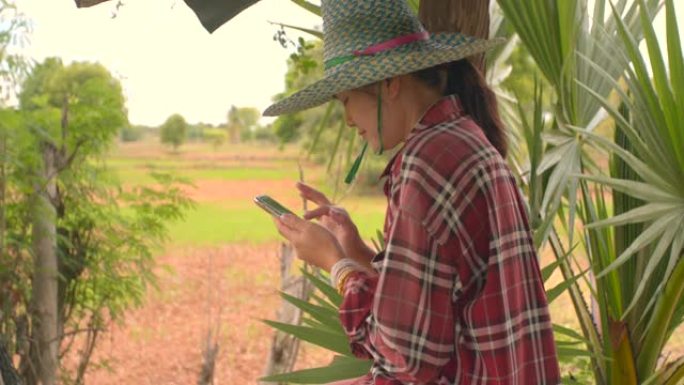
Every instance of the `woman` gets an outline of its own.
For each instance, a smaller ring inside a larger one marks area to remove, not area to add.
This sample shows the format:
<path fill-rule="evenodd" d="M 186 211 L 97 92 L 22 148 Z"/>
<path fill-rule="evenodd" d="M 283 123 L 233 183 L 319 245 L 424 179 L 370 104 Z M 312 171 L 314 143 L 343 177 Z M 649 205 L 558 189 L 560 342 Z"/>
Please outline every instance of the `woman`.
<path fill-rule="evenodd" d="M 346 384 L 556 384 L 560 382 L 548 308 L 523 203 L 504 159 L 506 152 L 505 136 L 497 113 L 495 99 L 479 72 L 464 58 L 484 51 L 499 42 L 473 39 L 460 34 L 427 34 L 403 0 L 322 0 L 326 70 L 322 80 L 267 109 L 266 115 L 288 113 L 314 106 L 335 98 L 343 104 L 348 125 L 356 128 L 374 151 L 401 147 L 383 173 L 388 204 L 384 232 L 386 249 L 376 256 L 361 239 L 356 228 L 344 210 L 332 206 L 324 195 L 306 185 L 298 184 L 301 195 L 320 206 L 301 218 L 289 214 L 274 220 L 280 233 L 292 243 L 300 258 L 331 273 L 332 282 L 345 297 L 339 315 L 355 355 L 374 360 L 370 374 Z"/>

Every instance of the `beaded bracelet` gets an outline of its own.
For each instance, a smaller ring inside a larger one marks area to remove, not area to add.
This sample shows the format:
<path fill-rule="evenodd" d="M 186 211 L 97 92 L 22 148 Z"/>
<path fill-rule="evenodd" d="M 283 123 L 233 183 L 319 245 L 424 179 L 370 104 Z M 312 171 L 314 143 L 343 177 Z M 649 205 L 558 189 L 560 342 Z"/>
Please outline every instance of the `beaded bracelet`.
<path fill-rule="evenodd" d="M 343 294 L 344 284 L 350 273 L 356 271 L 362 271 L 363 269 L 359 264 L 349 258 L 345 258 L 337 262 L 332 268 L 330 274 L 331 285 L 339 290 L 337 291 Z"/>
<path fill-rule="evenodd" d="M 337 286 L 337 290 L 340 294 L 344 295 L 344 291 L 347 280 L 350 278 L 351 274 L 352 273 L 356 271 L 356 270 L 350 268 L 342 272 L 338 281 Z"/>

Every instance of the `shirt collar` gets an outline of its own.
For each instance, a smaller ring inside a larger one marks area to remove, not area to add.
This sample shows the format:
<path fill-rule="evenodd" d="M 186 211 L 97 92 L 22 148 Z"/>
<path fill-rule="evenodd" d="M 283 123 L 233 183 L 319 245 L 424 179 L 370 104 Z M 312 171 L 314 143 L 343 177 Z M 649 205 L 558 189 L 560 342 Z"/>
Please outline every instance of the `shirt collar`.
<path fill-rule="evenodd" d="M 410 132 L 405 140 L 401 150 L 396 153 L 389 162 L 379 178 L 381 179 L 390 175 L 394 162 L 408 142 L 412 140 L 419 133 L 440 123 L 447 121 L 452 121 L 461 118 L 464 114 L 460 100 L 457 95 L 450 95 L 444 97 L 429 107 L 418 122 Z"/>

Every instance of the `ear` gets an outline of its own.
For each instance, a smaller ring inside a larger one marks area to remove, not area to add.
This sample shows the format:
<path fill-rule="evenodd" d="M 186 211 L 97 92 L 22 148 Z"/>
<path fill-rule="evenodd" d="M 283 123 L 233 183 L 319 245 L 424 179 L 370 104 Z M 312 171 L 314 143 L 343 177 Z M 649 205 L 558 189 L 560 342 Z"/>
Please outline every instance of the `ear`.
<path fill-rule="evenodd" d="M 398 98 L 402 87 L 404 86 L 405 80 L 402 76 L 395 76 L 384 81 L 384 86 L 387 96 L 390 100 L 394 100 Z"/>

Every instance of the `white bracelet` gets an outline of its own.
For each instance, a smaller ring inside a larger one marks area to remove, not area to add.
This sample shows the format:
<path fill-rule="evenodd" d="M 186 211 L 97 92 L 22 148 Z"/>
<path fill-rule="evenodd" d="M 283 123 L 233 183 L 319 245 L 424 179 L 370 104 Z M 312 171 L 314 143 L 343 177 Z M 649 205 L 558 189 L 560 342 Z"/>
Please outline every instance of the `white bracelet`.
<path fill-rule="evenodd" d="M 330 272 L 330 280 L 333 287 L 337 287 L 339 278 L 341 273 L 349 269 L 359 271 L 363 271 L 363 267 L 353 260 L 349 258 L 344 258 L 334 264 Z"/>

